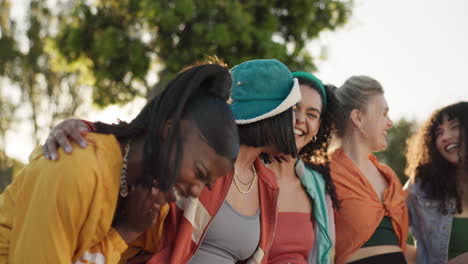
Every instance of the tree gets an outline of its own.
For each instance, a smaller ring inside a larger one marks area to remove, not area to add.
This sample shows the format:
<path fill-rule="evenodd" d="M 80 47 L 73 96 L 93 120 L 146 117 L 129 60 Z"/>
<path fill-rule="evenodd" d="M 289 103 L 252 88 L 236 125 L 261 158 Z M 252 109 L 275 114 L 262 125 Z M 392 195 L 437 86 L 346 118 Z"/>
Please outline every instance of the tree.
<path fill-rule="evenodd" d="M 93 98 L 95 103 L 102 106 L 113 103 L 126 102 L 138 95 L 146 96 L 153 84 L 147 81 L 148 74 L 156 64 L 161 67 L 159 83 L 156 90 L 160 90 L 179 70 L 197 61 L 203 60 L 207 55 L 216 55 L 232 66 L 248 59 L 267 58 L 277 58 L 292 68 L 310 71 L 316 70 L 313 59 L 304 47 L 311 39 L 316 38 L 323 30 L 333 30 L 345 23 L 351 12 L 352 0 L 302 0 L 298 1 L 258 0 L 229 1 L 225 0 L 171 0 L 165 1 L 143 0 L 109 0 L 102 1 L 80 1 L 75 7 L 71 15 L 62 23 L 56 41 L 59 50 L 68 63 L 75 63 L 81 60 L 91 61 L 87 67 L 94 81 Z"/>
<path fill-rule="evenodd" d="M 61 119 L 75 114 L 83 101 L 86 82 L 79 77 L 81 66 L 69 63 L 65 64 L 55 48 L 53 39 L 56 35 L 57 27 L 66 15 L 65 6 L 58 6 L 52 9 L 45 1 L 31 0 L 26 21 L 20 21 L 29 27 L 19 29 L 16 25 L 16 21 L 11 16 L 11 3 L 7 0 L 0 0 L 1 19 L 0 24 L 0 47 L 2 51 L 0 55 L 0 82 L 0 97 L 0 101 L 9 103 L 9 105 L 2 105 L 2 113 L 0 113 L 1 132 L 3 137 L 5 131 L 8 130 L 7 121 L 13 117 L 11 114 L 16 111 L 27 112 L 33 128 L 35 143 L 39 143 L 40 136 L 45 134 L 57 119 Z M 4 95 L 7 88 L 20 95 L 21 100 L 13 104 Z M 3 111 L 7 106 L 10 111 Z M 10 84 L 5 85 L 6 81 Z"/>
<path fill-rule="evenodd" d="M 393 127 L 389 130 L 387 138 L 388 146 L 386 150 L 378 153 L 375 155 L 383 162 L 390 166 L 395 172 L 398 176 L 402 184 L 406 182 L 407 178 L 405 177 L 404 170 L 406 166 L 406 158 L 405 156 L 407 148 L 407 141 L 411 136 L 416 131 L 417 125 L 415 121 L 410 121 L 402 118 L 395 123 Z"/>
<path fill-rule="evenodd" d="M 2 193 L 5 188 L 12 181 L 14 174 L 15 176 L 24 165 L 20 162 L 14 159 L 7 157 L 3 151 L 0 151 L 0 193 Z"/>
<path fill-rule="evenodd" d="M 312 56 L 304 49 L 307 42 L 315 38 L 324 30 L 333 30 L 345 23 L 351 12 L 353 0 L 299 0 L 295 1 L 257 0 L 230 1 L 224 0 L 170 0 L 166 1 L 138 0 L 75 1 L 71 0 L 52 1 L 28 0 L 29 9 L 25 21 L 17 21 L 11 14 L 11 0 L 0 0 L 0 152 L 4 153 L 6 132 L 11 130 L 14 123 L 25 121 L 18 118 L 18 113 L 23 113 L 32 124 L 35 142 L 39 143 L 41 138 L 58 119 L 78 114 L 81 106 L 88 96 L 92 93 L 93 102 L 100 106 L 116 103 L 125 103 L 139 96 L 145 97 L 154 85 L 157 68 L 160 72 L 156 91 L 160 89 L 182 68 L 211 55 L 216 55 L 232 66 L 246 60 L 260 58 L 277 58 L 294 69 L 313 71 L 315 67 Z M 19 94 L 19 100 L 11 100 L 9 93 Z"/>
<path fill-rule="evenodd" d="M 232 66 L 246 60 L 258 58 L 276 58 L 284 62 L 292 68 L 310 71 L 315 70 L 314 60 L 304 48 L 308 41 L 318 36 L 323 30 L 333 30 L 345 23 L 351 12 L 353 0 L 311 0 L 285 1 L 249 0 L 237 1 L 215 0 L 174 0 L 164 1 L 140 0 L 74 1 L 70 0 L 52 1 L 30 0 L 26 21 L 16 21 L 11 16 L 11 0 L 0 0 L 0 78 L 8 81 L 10 89 L 17 89 L 21 96 L 20 112 L 28 112 L 33 128 L 36 143 L 58 119 L 77 114 L 80 106 L 89 94 L 93 93 L 93 102 L 100 106 L 116 103 L 125 103 L 138 96 L 146 97 L 155 83 L 156 69 L 160 68 L 159 81 L 156 90 L 160 90 L 181 68 L 212 55 L 216 55 Z"/>

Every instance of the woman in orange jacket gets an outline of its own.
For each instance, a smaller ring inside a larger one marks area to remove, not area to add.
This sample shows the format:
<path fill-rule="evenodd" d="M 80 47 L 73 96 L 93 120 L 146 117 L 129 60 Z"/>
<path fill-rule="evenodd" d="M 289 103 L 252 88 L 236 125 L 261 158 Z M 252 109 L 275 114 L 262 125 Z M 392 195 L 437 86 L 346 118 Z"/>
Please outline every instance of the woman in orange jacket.
<path fill-rule="evenodd" d="M 298 79 L 301 91 L 302 99 L 294 106 L 295 118 L 294 129 L 295 141 L 300 157 L 295 158 L 285 155 L 267 165 L 276 175 L 280 192 L 278 200 L 278 218 L 275 236 L 269 255 L 268 264 L 281 264 L 285 263 L 306 264 L 328 264 L 333 263 L 334 259 L 335 230 L 334 226 L 333 209 L 339 207 L 334 185 L 331 179 L 327 152 L 331 137 L 331 133 L 333 126 L 333 111 L 335 101 L 331 88 L 323 85 L 321 80 L 307 72 L 293 72 L 293 76 Z"/>
<path fill-rule="evenodd" d="M 348 263 L 358 264 L 363 263 L 406 263 L 403 253 L 405 249 L 408 230 L 408 211 L 405 203 L 406 197 L 398 178 L 391 168 L 379 162 L 372 152 L 384 150 L 387 146 L 386 136 L 388 131 L 392 126 L 392 122 L 388 116 L 389 108 L 385 98 L 382 86 L 374 79 L 364 76 L 353 76 L 334 92 L 339 104 L 336 110 L 336 135 L 339 141 L 339 147 L 332 155 L 330 163 L 331 174 L 336 187 L 338 197 L 341 203 L 340 210 L 335 210 L 336 244 L 336 252 L 335 259 L 337 264 Z"/>

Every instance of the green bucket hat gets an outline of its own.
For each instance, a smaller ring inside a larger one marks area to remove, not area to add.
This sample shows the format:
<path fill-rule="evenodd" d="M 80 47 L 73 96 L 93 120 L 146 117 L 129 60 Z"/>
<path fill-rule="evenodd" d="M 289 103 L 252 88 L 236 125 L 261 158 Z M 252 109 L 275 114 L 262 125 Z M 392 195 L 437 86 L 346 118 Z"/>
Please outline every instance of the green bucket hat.
<path fill-rule="evenodd" d="M 298 80 L 292 76 L 292 74 L 286 65 L 275 59 L 259 59 L 245 62 L 238 65 L 231 69 L 232 79 L 231 103 L 230 105 L 235 117 L 237 124 L 247 124 L 255 122 L 271 117 L 275 116 L 287 110 L 301 100 L 301 95 Z"/>
<path fill-rule="evenodd" d="M 307 79 L 311 81 L 317 86 L 320 91 L 321 95 L 322 93 L 323 101 L 322 99 L 323 107 L 321 108 L 325 109 L 326 107 L 327 99 L 327 95 L 326 90 L 322 82 L 322 81 L 312 74 L 307 72 L 299 71 L 295 71 L 297 72 L 292 72 L 293 77 L 298 78 L 303 78 Z"/>

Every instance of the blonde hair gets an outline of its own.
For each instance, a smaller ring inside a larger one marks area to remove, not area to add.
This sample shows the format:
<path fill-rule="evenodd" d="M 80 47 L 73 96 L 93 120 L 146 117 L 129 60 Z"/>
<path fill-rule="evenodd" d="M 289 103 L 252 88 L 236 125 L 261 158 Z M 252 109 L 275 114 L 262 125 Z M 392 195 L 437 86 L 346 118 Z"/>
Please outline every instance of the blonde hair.
<path fill-rule="evenodd" d="M 335 116 L 336 120 L 336 134 L 339 138 L 343 136 L 347 128 L 350 114 L 353 109 L 357 109 L 365 113 L 368 104 L 371 97 L 377 94 L 383 94 L 384 90 L 379 82 L 372 78 L 367 76 L 352 76 L 339 88 L 335 90 L 335 95 L 338 103 L 337 104 Z"/>

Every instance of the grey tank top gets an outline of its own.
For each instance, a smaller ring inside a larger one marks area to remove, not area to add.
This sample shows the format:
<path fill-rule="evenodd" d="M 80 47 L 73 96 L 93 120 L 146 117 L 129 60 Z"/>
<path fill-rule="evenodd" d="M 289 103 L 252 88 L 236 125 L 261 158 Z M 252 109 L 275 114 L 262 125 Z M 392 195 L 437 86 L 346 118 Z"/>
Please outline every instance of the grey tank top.
<path fill-rule="evenodd" d="M 192 264 L 234 264 L 238 261 L 247 259 L 254 253 L 258 246 L 260 238 L 260 210 L 253 216 L 242 215 L 236 210 L 225 200 L 222 206 L 213 220 L 207 231 L 202 243 L 189 263 Z"/>

